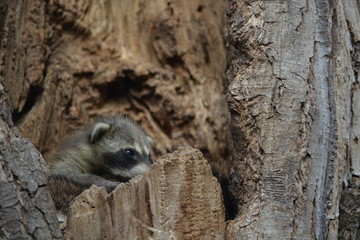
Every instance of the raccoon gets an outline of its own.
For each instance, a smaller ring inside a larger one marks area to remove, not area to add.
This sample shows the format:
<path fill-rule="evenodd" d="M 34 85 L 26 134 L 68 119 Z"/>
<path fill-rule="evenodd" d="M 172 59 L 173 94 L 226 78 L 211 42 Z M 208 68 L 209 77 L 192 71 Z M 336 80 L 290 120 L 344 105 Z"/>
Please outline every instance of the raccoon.
<path fill-rule="evenodd" d="M 67 214 L 68 207 L 73 199 L 84 190 L 88 188 L 92 185 L 102 186 L 109 192 L 113 190 L 119 183 L 127 181 L 133 177 L 144 173 L 150 169 L 152 162 L 150 156 L 150 152 L 153 140 L 133 121 L 121 115 L 114 117 L 106 118 L 96 122 L 91 126 L 67 140 L 63 146 L 55 153 L 50 164 L 50 171 L 49 186 L 56 208 L 64 214 Z"/>

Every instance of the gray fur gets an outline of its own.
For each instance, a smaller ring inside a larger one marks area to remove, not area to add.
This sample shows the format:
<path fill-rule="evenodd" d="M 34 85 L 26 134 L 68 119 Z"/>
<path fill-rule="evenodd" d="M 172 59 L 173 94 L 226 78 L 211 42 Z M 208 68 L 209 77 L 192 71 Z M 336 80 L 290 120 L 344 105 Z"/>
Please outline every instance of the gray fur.
<path fill-rule="evenodd" d="M 149 170 L 152 163 L 149 156 L 149 151 L 151 150 L 152 140 L 135 122 L 123 116 L 117 116 L 115 117 L 105 118 L 98 121 L 83 131 L 72 137 L 56 152 L 50 164 L 50 187 L 56 206 L 62 210 L 66 210 L 63 205 L 67 206 L 71 199 L 85 189 L 92 185 L 96 185 L 104 187 L 109 191 L 115 188 L 119 183 L 141 174 Z M 63 196 L 63 193 L 71 191 L 71 196 L 70 200 Z"/>

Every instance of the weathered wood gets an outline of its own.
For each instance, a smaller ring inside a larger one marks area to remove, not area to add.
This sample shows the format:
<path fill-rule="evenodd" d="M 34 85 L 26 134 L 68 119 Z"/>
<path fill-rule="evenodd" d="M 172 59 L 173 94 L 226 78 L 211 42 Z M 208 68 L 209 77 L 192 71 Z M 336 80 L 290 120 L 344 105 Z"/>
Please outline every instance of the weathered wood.
<path fill-rule="evenodd" d="M 248 239 L 336 239 L 338 234 L 339 206 L 342 189 L 350 176 L 356 177 L 356 171 L 359 160 L 357 139 L 359 125 L 358 120 L 359 110 L 357 96 L 359 82 L 358 78 L 359 14 L 359 4 L 355 1 L 302 0 L 300 1 L 229 1 L 226 26 L 229 55 L 228 78 L 230 82 L 228 99 L 232 117 L 232 131 L 235 150 L 233 159 L 232 190 L 239 202 L 240 213 L 236 219 L 228 225 L 229 238 Z M 351 171 L 349 165 L 354 167 Z"/>
<path fill-rule="evenodd" d="M 45 163 L 41 155 L 29 141 L 23 138 L 18 130 L 14 125 L 12 119 L 13 110 L 29 108 L 28 103 L 34 103 L 38 89 L 33 89 L 30 83 L 41 84 L 44 72 L 45 52 L 42 44 L 45 40 L 44 34 L 45 10 L 45 1 L 14 1 L 0 1 L 0 239 L 58 239 L 62 237 L 58 224 L 50 194 L 46 185 L 47 183 Z M 19 103 L 14 107 L 13 102 Z"/>
<path fill-rule="evenodd" d="M 41 155 L 27 139 L 22 138 L 19 132 L 13 124 L 11 120 L 11 113 L 4 89 L 0 82 L 0 239 L 60 239 L 62 236 L 55 213 L 53 203 L 48 189 L 46 185 L 47 181 L 45 163 Z"/>
<path fill-rule="evenodd" d="M 343 240 L 356 240 L 360 239 L 360 182 L 360 178 L 353 177 L 344 190 L 341 197 L 340 211 L 339 222 L 339 226 L 338 239 Z"/>
<path fill-rule="evenodd" d="M 211 172 L 210 167 L 200 151 L 190 148 L 182 148 L 171 154 L 165 155 L 152 167 L 151 171 L 142 176 L 136 177 L 128 183 L 119 185 L 112 193 L 107 194 L 104 188 L 93 187 L 85 191 L 75 199 L 69 210 L 67 238 L 80 239 L 189 239 L 217 239 L 221 240 L 225 238 L 225 215 L 220 185 Z"/>
<path fill-rule="evenodd" d="M 24 136 L 28 138 L 47 159 L 68 134 L 81 128 L 96 117 L 113 115 L 120 112 L 128 114 L 142 125 L 155 140 L 155 155 L 160 156 L 181 146 L 188 145 L 202 150 L 218 175 L 227 175 L 229 154 L 230 132 L 228 127 L 229 115 L 226 107 L 225 92 L 225 50 L 221 33 L 221 25 L 225 2 L 214 0 L 207 1 L 199 0 L 187 2 L 176 0 L 158 0 L 154 1 L 134 0 L 119 1 L 57 0 L 44 1 L 40 0 L 17 1 L 7 0 L 1 2 L 5 10 L 5 23 L 5 29 L 1 39 L 0 64 L 9 94 L 15 122 Z"/>
<path fill-rule="evenodd" d="M 228 163 L 230 144 L 230 137 L 228 125 L 229 115 L 226 108 L 224 76 L 225 62 L 225 50 L 221 33 L 222 15 L 226 2 L 214 0 L 206 1 L 199 0 L 186 2 L 175 0 L 168 1 L 160 0 L 150 2 L 141 0 L 122 1 L 114 0 L 107 1 L 37 0 L 2 0 L 0 4 L 0 79 L 8 94 L 10 107 L 6 106 L 7 115 L 12 117 L 21 134 L 28 138 L 47 158 L 58 145 L 70 133 L 78 129 L 95 117 L 115 114 L 121 112 L 129 114 L 143 126 L 155 140 L 154 156 L 159 156 L 181 145 L 191 145 L 203 151 L 217 174 L 225 176 L 228 174 Z M 6 225 L 4 236 L 9 232 L 25 234 L 30 238 L 60 237 L 58 230 L 54 225 L 52 232 L 46 232 L 45 220 L 50 227 L 54 219 L 47 220 L 47 215 L 38 214 L 38 210 L 43 210 L 40 203 L 32 213 L 36 215 L 36 221 L 26 213 L 15 216 L 10 214 L 1 220 L 22 221 L 17 225 Z M 21 184 L 29 185 L 29 199 L 34 201 L 30 193 L 46 192 L 40 196 L 47 200 L 46 178 L 38 182 L 21 178 L 14 180 L 15 185 L 6 184 L 2 190 L 5 201 L 10 202 L 9 209 L 21 205 L 15 196 L 17 191 L 22 191 Z M 39 176 L 44 163 L 36 164 L 27 156 L 42 160 L 40 156 L 27 141 L 19 140 L 17 147 L 33 167 L 41 170 L 33 170 L 34 177 Z M 12 124 L 11 127 L 2 129 L 7 142 L 14 139 L 6 137 L 14 131 L 18 139 L 22 139 Z M 12 176 L 8 171 L 7 165 L 11 159 L 7 159 L 2 162 L 3 172 L 7 176 L 4 181 L 13 181 Z M 15 176 L 29 173 L 22 168 L 19 169 Z M 32 224 L 27 230 L 28 218 Z M 8 143 L 3 142 L 4 151 Z M 48 207 L 52 207 L 51 200 Z"/>

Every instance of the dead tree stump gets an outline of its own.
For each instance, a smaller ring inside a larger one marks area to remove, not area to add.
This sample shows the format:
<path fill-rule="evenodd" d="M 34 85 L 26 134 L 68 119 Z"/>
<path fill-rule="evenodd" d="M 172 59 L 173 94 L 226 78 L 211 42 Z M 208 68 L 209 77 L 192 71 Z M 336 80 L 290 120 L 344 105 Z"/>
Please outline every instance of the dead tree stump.
<path fill-rule="evenodd" d="M 102 188 L 95 186 L 85 191 L 75 199 L 70 208 L 68 219 L 68 226 L 66 238 L 71 239 L 175 239 L 225 239 L 225 214 L 220 185 L 212 174 L 210 167 L 200 151 L 190 148 L 181 148 L 173 153 L 164 156 L 153 166 L 152 170 L 142 176 L 137 177 L 127 183 L 119 185 L 114 191 L 109 194 Z"/>

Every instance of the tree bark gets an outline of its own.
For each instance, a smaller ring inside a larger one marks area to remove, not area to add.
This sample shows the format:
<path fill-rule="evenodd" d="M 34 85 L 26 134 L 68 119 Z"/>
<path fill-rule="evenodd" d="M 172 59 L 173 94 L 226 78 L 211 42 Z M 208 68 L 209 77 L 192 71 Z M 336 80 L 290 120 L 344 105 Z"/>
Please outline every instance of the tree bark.
<path fill-rule="evenodd" d="M 240 211 L 235 221 L 231 222 L 228 227 L 229 239 L 334 239 L 338 238 L 339 207 L 343 186 L 347 188 L 350 178 L 354 184 L 359 177 L 358 167 L 360 159 L 357 140 L 359 133 L 357 116 L 360 110 L 357 105 L 359 78 L 358 74 L 359 58 L 359 6 L 357 1 L 336 1 L 316 0 L 314 1 L 230 1 L 226 14 L 227 41 L 229 54 L 229 67 L 227 75 L 230 82 L 228 99 L 232 121 L 231 125 L 235 151 L 232 166 L 232 191 L 237 199 Z M 357 201 L 350 207 L 360 209 Z M 358 219 L 359 213 L 352 213 L 354 219 Z M 356 231 L 351 239 L 355 239 Z"/>
<path fill-rule="evenodd" d="M 228 176 L 230 144 L 229 115 L 225 105 L 225 50 L 221 33 L 221 25 L 225 3 L 221 1 L 204 1 L 198 0 L 185 3 L 181 1 L 146 1 L 140 0 L 132 1 L 89 1 L 52 0 L 48 1 L 6 0 L 0 2 L 0 78 L 9 97 L 9 122 L 11 117 L 23 136 L 27 137 L 44 156 L 49 161 L 53 152 L 67 136 L 95 118 L 120 113 L 126 113 L 141 124 L 155 140 L 154 159 L 165 153 L 172 151 L 181 145 L 190 145 L 201 150 L 209 161 L 214 172 L 221 178 Z M 46 229 L 44 221 L 53 228 L 43 236 L 59 237 L 58 227 L 44 216 L 38 215 L 35 223 Z M 20 214 L 15 220 L 20 222 L 12 231 L 25 233 L 27 238 L 37 238 L 32 227 L 24 230 L 21 224 L 26 216 Z M 20 147 L 28 154 L 36 152 L 25 139 Z M 26 175 L 29 167 L 43 168 L 35 164 L 21 169 L 22 173 Z M 46 189 L 46 179 L 41 179 L 39 190 Z M 1 194 L 16 193 L 15 188 L 11 188 Z M 33 164 L 28 158 L 19 158 L 26 164 Z M 7 234 L 2 221 L 1 227 L 3 236 Z M 4 133 L 11 135 L 7 128 L 2 128 Z M 2 151 L 2 165 L 5 166 L 4 154 Z M 48 198 L 47 191 L 44 190 L 43 198 Z M 12 181 L 10 174 L 4 181 Z M 10 131 L 17 131 L 11 124 Z M 18 131 L 16 136 L 22 139 Z M 31 190 L 37 192 L 34 185 Z M 51 200 L 48 207 L 52 208 Z"/>
<path fill-rule="evenodd" d="M 54 209 L 54 205 L 47 187 L 46 188 L 47 180 L 45 162 L 40 154 L 29 141 L 21 137 L 19 132 L 13 124 L 11 118 L 11 113 L 5 92 L 0 82 L 0 239 L 60 239 L 62 236 L 58 223 Z"/>
<path fill-rule="evenodd" d="M 193 1 L 186 3 L 174 0 L 170 1 L 159 0 L 150 2 L 141 0 L 121 1 L 116 0 L 102 1 L 83 0 L 74 2 L 70 0 L 37 1 L 3 1 L 2 5 L 7 9 L 4 20 L 6 33 L 3 37 L 0 56 L 3 64 L 4 81 L 9 95 L 15 123 L 25 137 L 29 138 L 47 160 L 68 134 L 80 129 L 87 123 L 98 117 L 112 115 L 122 112 L 129 115 L 143 126 L 155 141 L 154 155 L 158 157 L 185 145 L 200 149 L 211 163 L 214 170 L 220 175 L 228 175 L 229 161 L 230 131 L 228 126 L 229 114 L 225 107 L 225 50 L 221 33 L 221 24 L 225 3 L 221 1 Z"/>
<path fill-rule="evenodd" d="M 231 121 L 225 101 L 225 49 L 220 31 L 225 1 L 139 0 L 78 1 L 64 0 L 6 0 L 0 2 L 0 125 L 1 205 L 0 238 L 61 238 L 47 190 L 44 163 L 41 156 L 24 136 L 49 160 L 52 153 L 66 136 L 97 117 L 124 112 L 138 121 L 155 140 L 154 159 L 183 145 L 189 145 L 201 150 L 210 162 L 213 172 L 221 178 L 228 177 L 230 152 L 232 156 L 231 187 L 239 211 L 236 218 L 227 224 L 226 239 L 359 239 L 360 151 L 359 76 L 360 54 L 359 3 L 355 0 L 245 1 L 229 0 L 226 15 L 225 31 L 229 55 L 227 75 L 229 82 L 228 99 Z M 78 236 L 80 228 L 94 227 L 94 236 L 132 236 L 187 239 L 191 237 L 217 239 L 224 237 L 224 217 L 219 189 L 202 157 L 192 151 L 191 155 L 173 155 L 173 160 L 159 161 L 151 172 L 119 188 L 109 195 L 97 188 L 85 192 L 74 205 L 69 220 L 68 236 Z M 131 225 L 128 233 L 114 231 L 124 223 Z M 86 222 L 87 212 L 99 222 Z M 198 203 L 190 198 L 198 194 L 202 196 Z M 136 217 L 122 219 L 123 214 Z M 125 205 L 116 205 L 116 198 Z M 12 124 L 11 117 L 20 131 Z M 177 187 L 183 190 L 177 195 Z"/>

